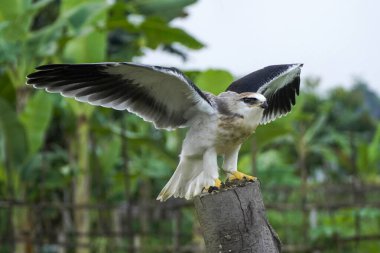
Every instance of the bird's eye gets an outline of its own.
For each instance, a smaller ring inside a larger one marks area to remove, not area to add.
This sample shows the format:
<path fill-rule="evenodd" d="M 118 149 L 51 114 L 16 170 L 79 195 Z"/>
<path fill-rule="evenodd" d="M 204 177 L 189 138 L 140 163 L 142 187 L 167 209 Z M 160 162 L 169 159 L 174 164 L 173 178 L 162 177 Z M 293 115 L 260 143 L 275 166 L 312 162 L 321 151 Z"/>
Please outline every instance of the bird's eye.
<path fill-rule="evenodd" d="M 254 104 L 258 99 L 253 97 L 246 97 L 242 99 L 244 103 L 250 104 Z"/>

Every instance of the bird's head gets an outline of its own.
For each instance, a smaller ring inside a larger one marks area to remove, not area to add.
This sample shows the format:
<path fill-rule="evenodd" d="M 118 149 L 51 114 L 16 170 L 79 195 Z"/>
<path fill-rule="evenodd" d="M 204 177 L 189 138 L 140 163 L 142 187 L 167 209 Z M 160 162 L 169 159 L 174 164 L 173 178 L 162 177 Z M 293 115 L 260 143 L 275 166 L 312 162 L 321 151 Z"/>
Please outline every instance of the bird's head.
<path fill-rule="evenodd" d="M 268 104 L 266 99 L 262 94 L 250 92 L 246 92 L 238 94 L 236 104 L 236 112 L 241 115 L 248 120 L 255 124 L 260 120 L 264 111 L 264 109 L 268 108 Z"/>
<path fill-rule="evenodd" d="M 227 91 L 219 94 L 220 101 L 218 106 L 219 110 L 226 114 L 231 113 L 237 114 L 247 118 L 251 118 L 255 116 L 261 117 L 262 113 L 263 113 L 264 109 L 268 108 L 268 104 L 266 98 L 262 94 L 253 92 L 236 93 L 236 92 Z"/>
<path fill-rule="evenodd" d="M 267 100 L 266 99 L 262 94 L 250 92 L 246 92 L 238 94 L 238 101 L 239 107 L 243 108 L 246 107 L 249 109 L 266 109 L 268 106 Z"/>

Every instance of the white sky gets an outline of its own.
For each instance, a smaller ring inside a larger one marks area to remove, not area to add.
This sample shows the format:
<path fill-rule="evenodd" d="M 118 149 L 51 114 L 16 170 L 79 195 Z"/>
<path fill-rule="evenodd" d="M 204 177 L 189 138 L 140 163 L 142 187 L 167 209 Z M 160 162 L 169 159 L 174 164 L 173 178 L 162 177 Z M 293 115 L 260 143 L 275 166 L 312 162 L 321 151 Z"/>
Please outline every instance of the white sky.
<path fill-rule="evenodd" d="M 198 3 L 188 8 L 189 18 L 173 20 L 173 25 L 184 29 L 207 45 L 205 49 L 198 51 L 189 51 L 189 61 L 184 63 L 177 57 L 171 56 L 161 52 L 150 51 L 141 61 L 147 64 L 173 66 L 183 69 L 192 69 L 221 68 L 229 70 L 236 76 L 242 76 L 267 65 L 300 62 L 304 63 L 303 76 L 317 76 L 322 78 L 322 90 L 338 85 L 351 86 L 355 77 L 359 77 L 367 82 L 379 94 L 380 80 L 380 0 L 291 0 L 199 0 Z"/>

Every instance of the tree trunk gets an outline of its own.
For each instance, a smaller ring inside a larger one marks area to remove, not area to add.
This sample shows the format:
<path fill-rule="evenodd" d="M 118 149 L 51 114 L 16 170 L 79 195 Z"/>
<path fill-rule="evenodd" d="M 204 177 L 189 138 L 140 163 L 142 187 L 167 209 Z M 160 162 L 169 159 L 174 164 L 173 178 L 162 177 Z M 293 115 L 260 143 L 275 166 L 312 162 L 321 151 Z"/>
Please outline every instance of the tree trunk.
<path fill-rule="evenodd" d="M 90 173 L 89 168 L 89 126 L 87 117 L 84 115 L 80 115 L 78 123 L 78 163 L 79 171 L 76 176 L 76 180 L 74 196 L 74 201 L 75 205 L 84 205 L 88 203 L 90 199 L 89 182 L 89 177 Z M 89 239 L 88 234 L 90 231 L 90 213 L 88 209 L 84 208 L 82 209 L 75 209 L 75 226 L 76 230 L 80 235 L 76 239 L 76 243 L 80 245 L 89 245 L 90 240 Z M 77 247 L 76 252 L 79 253 L 89 253 L 91 248 L 84 247 Z"/>
<path fill-rule="evenodd" d="M 120 122 L 121 134 L 120 136 L 121 140 L 121 153 L 122 161 L 124 169 L 124 195 L 126 203 L 127 203 L 125 212 L 123 213 L 122 222 L 122 230 L 123 234 L 126 238 L 128 243 L 127 252 L 132 253 L 136 252 L 134 245 L 134 231 L 132 227 L 133 223 L 132 210 L 131 185 L 131 180 L 129 164 L 128 145 L 128 139 L 126 135 L 127 131 L 127 123 L 126 125 L 127 116 L 121 116 Z"/>
<path fill-rule="evenodd" d="M 195 198 L 194 201 L 199 221 L 201 225 L 206 246 L 206 252 L 211 253 L 254 253 L 258 252 L 263 253 L 276 253 L 281 252 L 281 243 L 276 233 L 270 225 L 266 217 L 265 210 L 260 190 L 259 181 L 251 183 L 247 183 L 242 187 L 237 187 L 210 194 L 204 194 Z"/>

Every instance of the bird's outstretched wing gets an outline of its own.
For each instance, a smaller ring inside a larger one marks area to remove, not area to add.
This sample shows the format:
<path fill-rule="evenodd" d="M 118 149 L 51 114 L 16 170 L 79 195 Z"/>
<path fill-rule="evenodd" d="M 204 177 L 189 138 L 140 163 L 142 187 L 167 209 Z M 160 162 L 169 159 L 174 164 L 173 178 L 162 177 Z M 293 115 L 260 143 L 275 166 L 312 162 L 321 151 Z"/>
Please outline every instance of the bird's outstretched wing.
<path fill-rule="evenodd" d="M 226 90 L 239 93 L 248 92 L 256 92 L 262 94 L 267 98 L 268 108 L 264 110 L 263 116 L 261 120 L 261 124 L 265 124 L 274 120 L 277 118 L 287 114 L 296 102 L 296 95 L 299 95 L 300 81 L 300 75 L 302 64 L 287 64 L 283 65 L 272 65 L 256 71 L 233 82 Z"/>
<path fill-rule="evenodd" d="M 174 68 L 170 68 L 138 64 L 109 62 L 111 63 L 77 64 L 54 64 L 37 67 L 35 72 L 27 76 L 27 83 L 37 88 L 44 89 L 49 92 L 58 93 L 67 97 L 73 97 L 79 101 L 86 102 L 95 105 L 133 112 L 147 121 L 153 122 L 156 127 L 170 129 L 187 126 L 188 121 L 201 112 L 212 114 L 214 110 L 205 94 L 197 87 L 180 71 Z"/>

